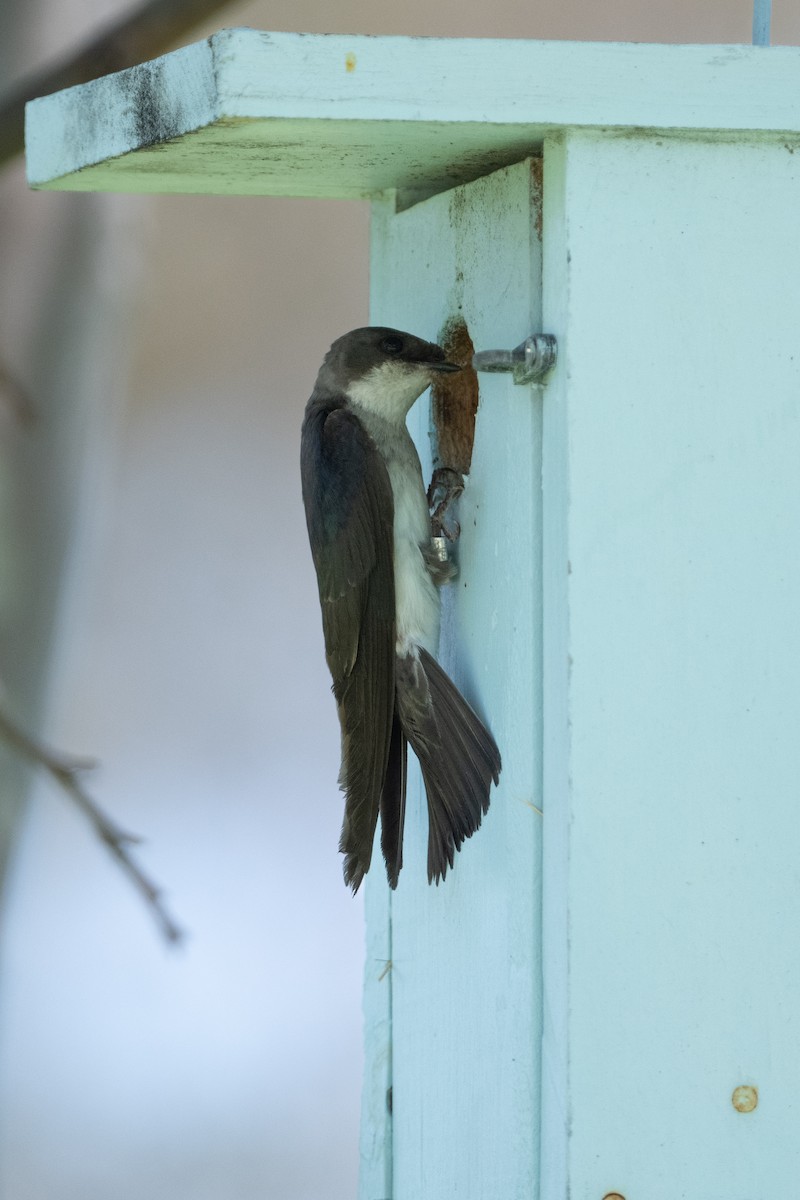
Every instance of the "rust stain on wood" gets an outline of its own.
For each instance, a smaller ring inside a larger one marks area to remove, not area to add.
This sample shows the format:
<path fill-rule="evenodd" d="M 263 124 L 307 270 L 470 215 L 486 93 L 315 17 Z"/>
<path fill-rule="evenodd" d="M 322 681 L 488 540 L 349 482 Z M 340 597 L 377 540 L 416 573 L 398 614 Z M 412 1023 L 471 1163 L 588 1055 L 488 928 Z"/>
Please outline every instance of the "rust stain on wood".
<path fill-rule="evenodd" d="M 434 452 L 434 466 L 449 468 L 465 476 L 470 470 L 479 395 L 477 375 L 472 366 L 474 347 L 464 317 L 458 316 L 447 321 L 438 339 L 448 359 L 464 368 L 460 372 L 438 377 L 432 387 L 432 416 L 436 437 Z"/>
<path fill-rule="evenodd" d="M 531 158 L 532 198 L 532 211 L 535 231 L 540 242 L 541 241 L 543 228 L 543 158 Z"/>

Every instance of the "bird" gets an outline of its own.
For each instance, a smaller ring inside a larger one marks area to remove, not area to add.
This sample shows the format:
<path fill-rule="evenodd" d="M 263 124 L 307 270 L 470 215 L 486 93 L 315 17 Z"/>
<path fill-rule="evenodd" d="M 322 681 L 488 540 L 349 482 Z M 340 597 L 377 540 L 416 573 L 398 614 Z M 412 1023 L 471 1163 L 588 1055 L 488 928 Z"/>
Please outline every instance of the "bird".
<path fill-rule="evenodd" d="M 353 330 L 334 341 L 323 361 L 305 411 L 301 436 L 301 485 L 310 545 L 317 577 L 326 655 L 341 728 L 341 768 L 338 782 L 346 800 L 340 843 L 345 881 L 356 893 L 370 865 L 379 814 L 381 825 L 381 847 L 390 888 L 396 889 L 402 865 L 408 743 L 419 761 L 427 797 L 428 821 L 427 882 L 443 881 L 462 843 L 478 829 L 488 809 L 491 784 L 499 781 L 502 760 L 494 738 L 436 660 L 440 612 L 439 587 L 452 576 L 452 565 L 442 562 L 432 548 L 430 516 L 418 453 L 405 424 L 410 408 L 437 376 L 460 370 L 439 345 L 390 327 L 369 326 Z"/>

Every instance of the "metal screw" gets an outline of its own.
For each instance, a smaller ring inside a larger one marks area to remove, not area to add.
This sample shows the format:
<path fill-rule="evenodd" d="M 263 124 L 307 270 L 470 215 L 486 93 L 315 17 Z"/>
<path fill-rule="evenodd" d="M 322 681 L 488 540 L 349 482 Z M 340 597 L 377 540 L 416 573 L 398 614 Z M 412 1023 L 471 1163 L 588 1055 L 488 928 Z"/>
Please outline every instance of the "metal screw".
<path fill-rule="evenodd" d="M 431 543 L 432 551 L 437 561 L 441 563 L 447 563 L 449 559 L 448 539 L 444 536 L 431 536 Z"/>
<path fill-rule="evenodd" d="M 533 334 L 513 350 L 491 350 L 478 352 L 473 356 L 472 365 L 476 371 L 495 373 L 506 372 L 512 373 L 516 384 L 526 385 L 540 382 L 555 364 L 557 357 L 557 345 L 555 336 L 546 334 Z"/>
<path fill-rule="evenodd" d="M 741 1113 L 748 1113 L 753 1111 L 758 1105 L 758 1091 L 756 1087 L 747 1085 L 742 1085 L 735 1088 L 732 1094 L 731 1100 L 734 1108 Z"/>

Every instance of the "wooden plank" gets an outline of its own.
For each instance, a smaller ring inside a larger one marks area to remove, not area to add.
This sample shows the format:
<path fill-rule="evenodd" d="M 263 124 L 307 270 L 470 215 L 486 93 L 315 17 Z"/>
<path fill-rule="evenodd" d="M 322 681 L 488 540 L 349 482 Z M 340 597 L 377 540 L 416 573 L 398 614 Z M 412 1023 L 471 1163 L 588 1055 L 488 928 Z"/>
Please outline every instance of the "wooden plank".
<path fill-rule="evenodd" d="M 573 133 L 548 148 L 545 167 L 545 320 L 561 340 L 560 362 L 546 396 L 544 437 L 545 553 L 545 1057 L 544 1196 L 736 1199 L 793 1194 L 800 1169 L 795 1093 L 800 1051 L 794 1029 L 800 988 L 797 789 L 800 755 L 796 726 L 800 656 L 798 528 L 800 524 L 800 374 L 795 309 L 786 287 L 800 274 L 800 159 L 783 146 L 603 138 Z M 758 1089 L 758 1107 L 737 1111 L 732 1097 L 739 1086 Z"/>
<path fill-rule="evenodd" d="M 488 719 L 503 753 L 503 774 L 482 827 L 457 856 L 456 866 L 439 888 L 427 885 L 427 816 L 415 768 L 409 797 L 403 873 L 391 901 L 391 1009 L 393 1064 L 393 1195 L 528 1200 L 536 1195 L 538 1167 L 540 1003 L 540 771 L 541 754 L 540 485 L 541 394 L 502 376 L 482 377 L 472 469 L 461 505 L 460 576 L 446 591 L 441 660 Z M 539 165 L 528 161 L 394 215 L 389 204 L 377 205 L 373 241 L 372 319 L 437 338 L 451 318 L 463 318 L 477 348 L 518 344 L 540 321 L 540 250 L 535 218 L 539 203 Z M 430 470 L 429 404 L 419 405 L 414 426 L 426 470 Z M 377 1194 L 361 1189 L 364 1200 Z"/>
<path fill-rule="evenodd" d="M 364 1076 L 362 1090 L 359 1160 L 359 1195 L 362 1200 L 391 1200 L 393 1171 L 392 1138 L 392 981 L 391 894 L 383 872 L 378 830 L 374 850 L 373 867 L 365 881 L 366 947 L 363 1002 L 364 1020 Z"/>
<path fill-rule="evenodd" d="M 794 138 L 800 133 L 800 47 L 779 47 L 636 45 L 473 39 L 438 39 L 293 34 L 233 29 L 134 68 L 29 103 L 27 110 L 28 175 L 31 186 L 91 190 L 364 197 L 397 187 L 401 205 L 481 176 L 534 152 L 548 133 L 565 126 L 628 130 L 644 126 L 677 133 L 689 130 L 771 132 Z"/>

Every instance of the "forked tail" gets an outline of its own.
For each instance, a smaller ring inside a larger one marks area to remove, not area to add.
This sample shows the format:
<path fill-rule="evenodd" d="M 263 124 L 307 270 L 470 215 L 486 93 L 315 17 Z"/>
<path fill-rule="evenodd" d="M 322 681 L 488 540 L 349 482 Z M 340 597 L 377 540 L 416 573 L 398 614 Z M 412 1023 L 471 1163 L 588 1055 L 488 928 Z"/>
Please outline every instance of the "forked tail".
<path fill-rule="evenodd" d="M 397 660 L 396 692 L 398 718 L 403 732 L 419 761 L 427 794 L 429 821 L 428 859 L 428 880 L 437 883 L 444 878 L 463 842 L 477 830 L 489 806 L 490 786 L 499 780 L 501 757 L 493 737 L 433 657 L 421 647 L 414 654 Z M 402 819 L 400 827 L 383 847 L 390 881 L 395 887 L 401 859 Z"/>

